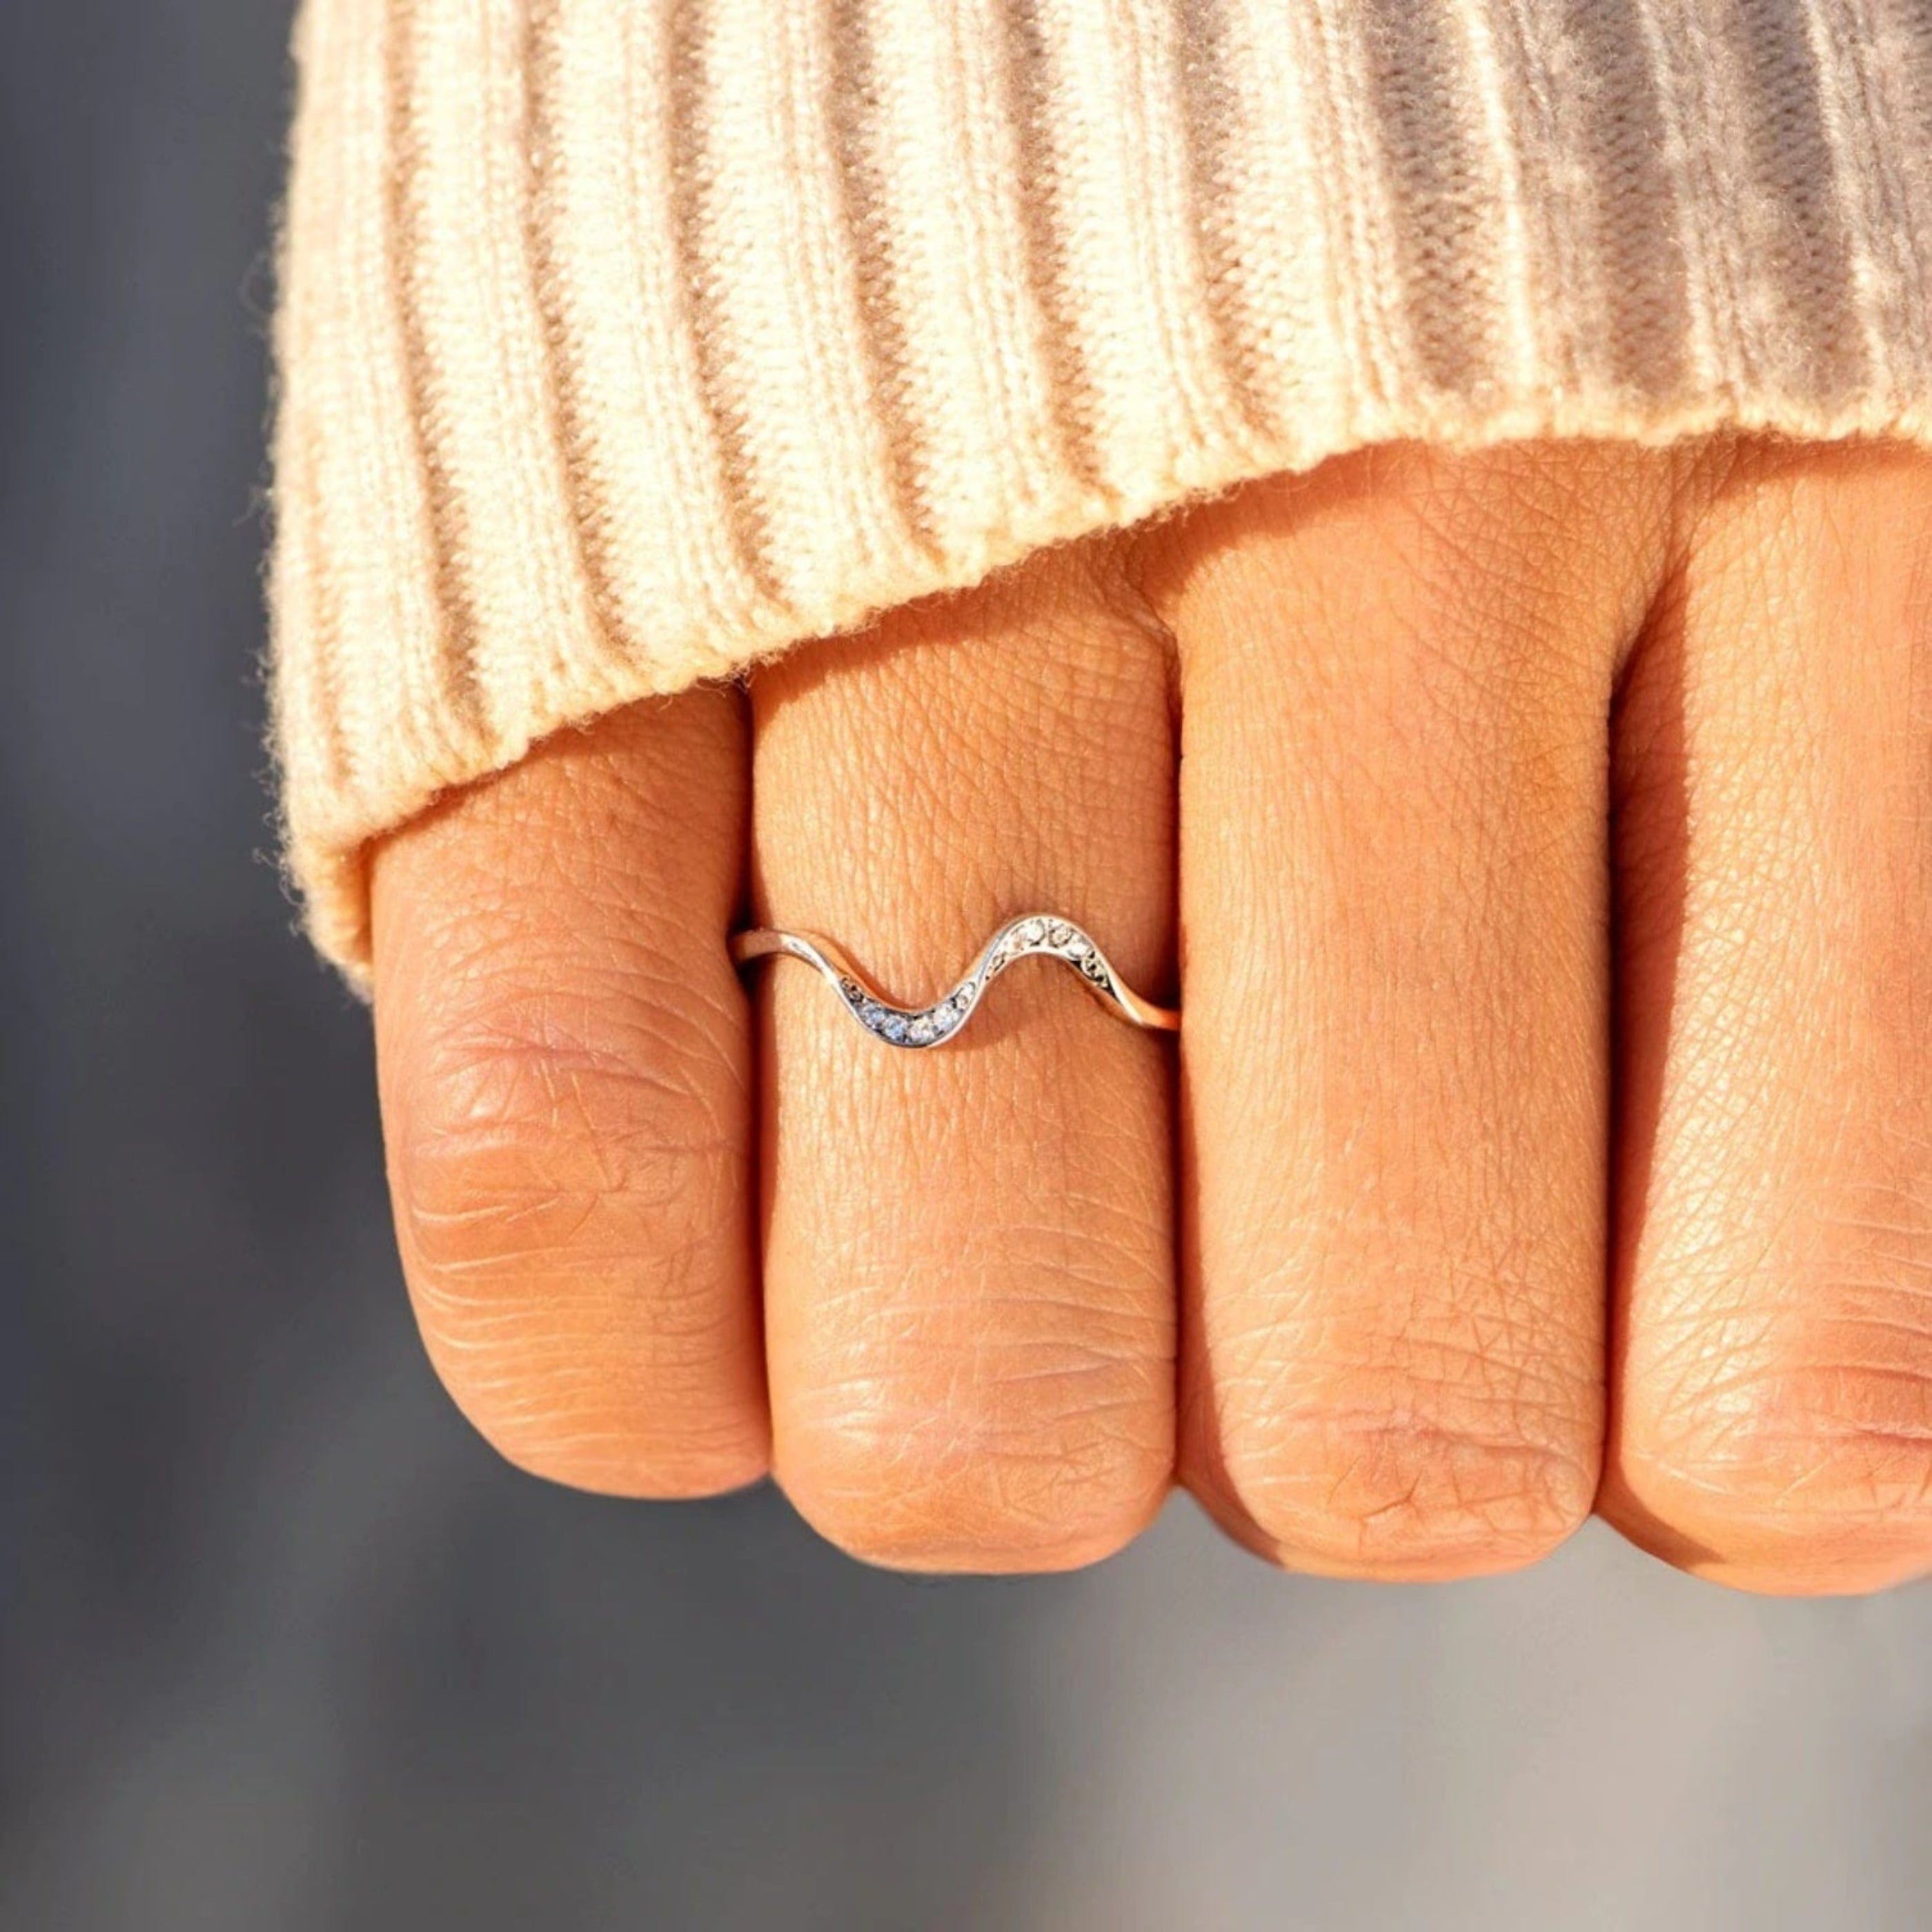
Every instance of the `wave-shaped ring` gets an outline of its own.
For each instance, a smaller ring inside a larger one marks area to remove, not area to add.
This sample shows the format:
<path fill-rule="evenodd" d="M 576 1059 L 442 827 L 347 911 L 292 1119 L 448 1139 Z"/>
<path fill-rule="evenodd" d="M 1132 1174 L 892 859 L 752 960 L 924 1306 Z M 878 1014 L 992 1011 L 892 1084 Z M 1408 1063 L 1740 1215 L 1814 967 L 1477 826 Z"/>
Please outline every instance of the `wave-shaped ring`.
<path fill-rule="evenodd" d="M 1027 914 L 1007 922 L 988 940 L 971 968 L 947 995 L 928 1006 L 906 1009 L 889 1000 L 863 976 L 842 949 L 819 934 L 759 928 L 740 932 L 730 941 L 731 957 L 740 965 L 771 956 L 793 956 L 814 967 L 835 989 L 850 1013 L 873 1036 L 894 1047 L 923 1051 L 956 1037 L 994 979 L 1022 958 L 1037 955 L 1059 959 L 1078 973 L 1087 988 L 1118 1016 L 1143 1028 L 1172 1031 L 1180 1025 L 1179 1012 L 1148 1001 L 1126 986 L 1092 937 L 1072 922 L 1051 915 Z"/>

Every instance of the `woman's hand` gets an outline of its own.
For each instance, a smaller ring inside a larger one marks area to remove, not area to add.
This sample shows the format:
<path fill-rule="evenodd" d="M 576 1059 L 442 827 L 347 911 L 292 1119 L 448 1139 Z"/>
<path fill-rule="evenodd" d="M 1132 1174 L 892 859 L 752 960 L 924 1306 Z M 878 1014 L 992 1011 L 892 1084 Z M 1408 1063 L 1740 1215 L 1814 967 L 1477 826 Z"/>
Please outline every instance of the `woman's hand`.
<path fill-rule="evenodd" d="M 1260 486 L 1150 529 L 1043 556 L 972 594 L 895 613 L 859 637 L 800 648 L 751 680 L 619 713 L 445 803 L 374 855 L 377 1026 L 390 1163 L 405 1266 L 430 1354 L 458 1403 L 507 1456 L 560 1481 L 633 1496 L 700 1496 L 775 1473 L 805 1515 L 855 1555 L 914 1569 L 1036 1570 L 1092 1562 L 1146 1525 L 1176 1473 L 1242 1542 L 1295 1568 L 1390 1579 L 1468 1575 L 1534 1560 L 1598 1507 L 1634 1540 L 1684 1568 L 1772 1591 L 1870 1588 L 1932 1564 L 1932 458 L 1892 449 L 1724 447 L 1674 452 L 1526 446 L 1473 458 L 1384 449 Z M 1004 916 L 1051 909 L 1084 924 L 1138 988 L 1184 1005 L 1180 1052 L 1119 1023 L 1049 964 L 1006 975 L 956 1045 L 906 1054 L 865 1036 L 814 974 L 778 963 L 748 998 L 725 954 L 748 884 L 759 922 L 826 932 L 908 1004 L 944 990 Z"/>

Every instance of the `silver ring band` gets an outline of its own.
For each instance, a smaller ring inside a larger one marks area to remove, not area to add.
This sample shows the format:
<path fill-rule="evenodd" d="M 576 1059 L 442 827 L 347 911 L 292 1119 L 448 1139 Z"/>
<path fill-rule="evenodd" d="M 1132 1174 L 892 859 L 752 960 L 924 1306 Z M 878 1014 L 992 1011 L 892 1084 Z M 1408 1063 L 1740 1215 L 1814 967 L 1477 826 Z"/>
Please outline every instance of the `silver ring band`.
<path fill-rule="evenodd" d="M 896 1005 L 878 992 L 839 946 L 819 935 L 759 928 L 740 932 L 730 940 L 730 957 L 740 965 L 776 955 L 800 958 L 814 967 L 834 988 L 853 1016 L 874 1036 L 895 1047 L 922 1051 L 956 1037 L 992 980 L 1022 957 L 1038 955 L 1058 959 L 1076 971 L 1089 991 L 1118 1016 L 1142 1028 L 1169 1031 L 1178 1029 L 1180 1014 L 1142 998 L 1124 984 L 1097 944 L 1073 922 L 1048 915 L 1029 914 L 1014 919 L 998 929 L 952 992 L 929 1006 L 910 1010 Z"/>

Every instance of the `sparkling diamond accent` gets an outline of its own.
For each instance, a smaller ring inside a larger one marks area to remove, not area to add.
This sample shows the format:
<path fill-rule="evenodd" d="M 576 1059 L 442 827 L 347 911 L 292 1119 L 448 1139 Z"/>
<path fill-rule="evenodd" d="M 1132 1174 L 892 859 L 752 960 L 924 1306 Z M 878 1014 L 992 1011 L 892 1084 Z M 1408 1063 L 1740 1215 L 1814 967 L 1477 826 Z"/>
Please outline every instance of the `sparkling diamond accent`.
<path fill-rule="evenodd" d="M 1056 916 L 1030 915 L 1014 920 L 994 932 L 970 970 L 950 994 L 920 1011 L 893 1007 L 863 978 L 861 968 L 827 940 L 811 934 L 760 931 L 739 935 L 733 942 L 734 956 L 741 964 L 781 952 L 812 964 L 837 988 L 854 1018 L 877 1040 L 901 1048 L 921 1049 L 948 1041 L 975 1010 L 991 981 L 1021 958 L 1036 953 L 1072 966 L 1095 995 L 1112 1004 L 1123 1017 L 1141 1026 L 1172 1030 L 1179 1017 L 1144 1001 L 1119 982 L 1092 939 L 1073 922 Z"/>

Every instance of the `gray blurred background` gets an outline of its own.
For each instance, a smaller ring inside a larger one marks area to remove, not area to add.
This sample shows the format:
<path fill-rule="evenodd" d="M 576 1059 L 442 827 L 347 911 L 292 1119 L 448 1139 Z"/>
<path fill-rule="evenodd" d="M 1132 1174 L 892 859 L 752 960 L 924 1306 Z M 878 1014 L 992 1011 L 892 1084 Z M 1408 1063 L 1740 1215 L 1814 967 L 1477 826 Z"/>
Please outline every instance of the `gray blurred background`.
<path fill-rule="evenodd" d="M 1279 1578 L 1221 1545 L 1184 1504 L 1126 1558 L 1069 1580 L 917 1585 L 865 1572 L 818 1546 L 769 1492 L 701 1508 L 634 1508 L 560 1493 L 500 1466 L 441 1400 L 413 1340 L 386 1223 L 364 1017 L 298 944 L 271 866 L 259 750 L 263 257 L 279 173 L 287 16 L 280 0 L 6 0 L 0 11 L 0 1925 L 13 1932 L 550 1928 L 1924 1928 L 1932 1924 L 1932 1591 L 1842 1605 L 1756 1603 L 1679 1580 L 1594 1532 L 1528 1577 L 1436 1590 L 1378 1590 Z"/>

